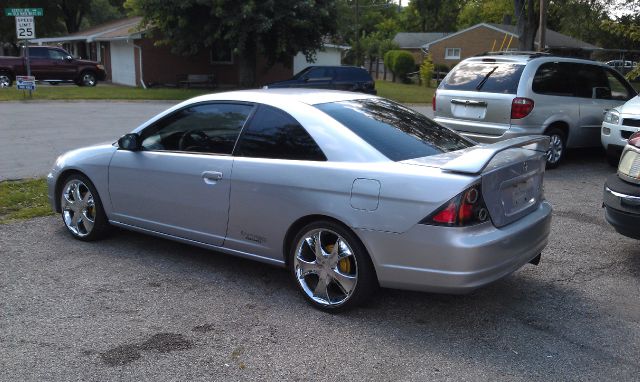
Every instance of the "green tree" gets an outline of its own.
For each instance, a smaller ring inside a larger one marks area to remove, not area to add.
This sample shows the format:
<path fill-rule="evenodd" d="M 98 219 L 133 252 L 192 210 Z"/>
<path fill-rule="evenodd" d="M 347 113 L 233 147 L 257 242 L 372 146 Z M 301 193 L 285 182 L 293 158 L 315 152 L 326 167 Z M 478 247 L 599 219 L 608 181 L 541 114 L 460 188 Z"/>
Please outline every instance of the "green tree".
<path fill-rule="evenodd" d="M 516 20 L 516 28 L 519 44 L 518 49 L 522 51 L 533 51 L 536 33 L 538 28 L 539 18 L 539 10 L 536 6 L 537 0 L 514 0 L 514 13 Z"/>
<path fill-rule="evenodd" d="M 419 70 L 421 82 L 427 87 L 431 87 L 431 83 L 435 66 L 432 60 L 431 54 L 428 54 L 423 61 Z"/>
<path fill-rule="evenodd" d="M 457 23 L 460 30 L 484 22 L 496 23 L 501 24 L 503 21 L 505 16 L 510 16 L 513 21 L 514 9 L 514 5 L 512 0 L 468 0 L 463 6 L 458 16 Z"/>
<path fill-rule="evenodd" d="M 312 61 L 315 56 L 315 52 L 323 46 L 323 37 L 336 33 L 337 27 L 337 8 L 335 0 L 272 0 L 268 1 L 254 0 L 241 1 L 227 0 L 186 0 L 174 2 L 163 0 L 127 0 L 124 5 L 143 17 L 143 24 L 154 26 L 159 33 L 160 44 L 168 44 L 175 53 L 193 54 L 204 48 L 230 47 L 239 59 L 240 85 L 247 87 L 254 86 L 256 78 L 256 66 L 258 54 L 264 55 L 271 64 L 278 62 L 290 64 L 292 56 L 301 51 Z"/>
<path fill-rule="evenodd" d="M 456 29 L 458 15 L 464 3 L 464 0 L 411 0 L 408 5 L 402 11 L 401 20 L 401 24 L 403 31 L 412 32 L 444 32 L 455 31 Z"/>

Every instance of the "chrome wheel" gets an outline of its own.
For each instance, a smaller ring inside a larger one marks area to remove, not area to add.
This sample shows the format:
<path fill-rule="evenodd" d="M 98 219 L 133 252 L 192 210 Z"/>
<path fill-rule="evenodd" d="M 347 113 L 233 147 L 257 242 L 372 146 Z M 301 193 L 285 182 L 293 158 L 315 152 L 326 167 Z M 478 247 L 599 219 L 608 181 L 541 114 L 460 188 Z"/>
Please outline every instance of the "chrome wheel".
<path fill-rule="evenodd" d="M 81 82 L 83 86 L 91 86 L 91 87 L 96 85 L 96 78 L 94 74 L 90 72 L 87 72 L 82 74 Z"/>
<path fill-rule="evenodd" d="M 558 134 L 551 134 L 550 137 L 550 145 L 548 150 L 546 154 L 546 159 L 549 164 L 556 164 L 561 158 L 564 150 L 564 146 L 563 137 Z"/>
<path fill-rule="evenodd" d="M 0 88 L 10 87 L 11 85 L 11 79 L 8 75 L 4 74 L 0 74 Z"/>
<path fill-rule="evenodd" d="M 358 279 L 358 265 L 354 251 L 347 241 L 337 233 L 331 230 L 319 228 L 310 231 L 303 235 L 295 248 L 294 267 L 295 278 L 306 295 L 315 302 L 325 307 L 337 307 L 347 302 L 352 295 L 356 287 Z"/>
<path fill-rule="evenodd" d="M 85 183 L 78 179 L 71 179 L 64 186 L 61 196 L 61 206 L 63 219 L 67 228 L 75 235 L 79 237 L 84 237 L 90 234 L 94 228 L 96 215 L 96 208 L 94 198 L 90 190 Z"/>

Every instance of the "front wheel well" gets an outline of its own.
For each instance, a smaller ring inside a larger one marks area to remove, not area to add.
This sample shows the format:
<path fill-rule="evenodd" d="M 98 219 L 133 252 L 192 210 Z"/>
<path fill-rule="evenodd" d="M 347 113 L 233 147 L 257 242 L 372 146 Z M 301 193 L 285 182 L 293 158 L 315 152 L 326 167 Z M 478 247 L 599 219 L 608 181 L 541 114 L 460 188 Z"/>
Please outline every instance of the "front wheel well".
<path fill-rule="evenodd" d="M 69 169 L 64 171 L 58 176 L 55 187 L 54 198 L 54 203 L 56 212 L 61 213 L 61 208 L 59 196 L 64 183 L 71 175 L 75 174 L 79 174 L 88 178 L 90 177 L 78 170 L 73 169 Z"/>

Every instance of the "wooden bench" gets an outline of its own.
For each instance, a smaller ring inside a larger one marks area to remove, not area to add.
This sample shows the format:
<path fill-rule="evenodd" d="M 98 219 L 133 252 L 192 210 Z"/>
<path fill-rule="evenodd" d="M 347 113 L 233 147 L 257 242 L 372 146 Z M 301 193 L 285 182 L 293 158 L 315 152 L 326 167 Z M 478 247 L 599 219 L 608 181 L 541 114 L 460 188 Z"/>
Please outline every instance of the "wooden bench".
<path fill-rule="evenodd" d="M 182 80 L 178 82 L 179 86 L 183 86 L 187 88 L 194 87 L 200 87 L 213 88 L 217 87 L 217 83 L 213 74 L 187 74 L 186 80 Z"/>

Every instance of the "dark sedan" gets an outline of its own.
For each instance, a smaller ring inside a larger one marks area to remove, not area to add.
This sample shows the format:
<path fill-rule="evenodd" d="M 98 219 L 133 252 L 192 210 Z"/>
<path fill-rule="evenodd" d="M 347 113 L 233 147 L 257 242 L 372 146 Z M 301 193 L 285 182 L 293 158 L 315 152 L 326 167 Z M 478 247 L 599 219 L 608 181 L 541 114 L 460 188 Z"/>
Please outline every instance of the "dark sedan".
<path fill-rule="evenodd" d="M 364 68 L 352 66 L 309 66 L 298 73 L 288 80 L 268 84 L 263 88 L 304 88 L 340 90 L 358 92 L 376 95 L 375 83 L 370 74 Z"/>

